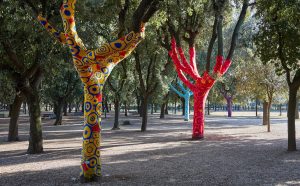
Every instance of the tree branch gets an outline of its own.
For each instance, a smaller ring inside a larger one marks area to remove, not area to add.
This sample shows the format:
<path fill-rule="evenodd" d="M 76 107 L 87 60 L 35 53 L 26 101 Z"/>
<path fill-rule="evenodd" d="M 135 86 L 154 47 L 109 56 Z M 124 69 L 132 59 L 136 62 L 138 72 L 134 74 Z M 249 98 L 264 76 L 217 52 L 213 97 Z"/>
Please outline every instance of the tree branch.
<path fill-rule="evenodd" d="M 238 20 L 233 33 L 231 41 L 231 45 L 227 56 L 226 58 L 227 60 L 231 60 L 235 49 L 238 37 L 239 31 L 245 19 L 246 14 L 248 6 L 249 6 L 248 2 L 250 1 L 248 0 L 244 0 L 241 12 Z"/>

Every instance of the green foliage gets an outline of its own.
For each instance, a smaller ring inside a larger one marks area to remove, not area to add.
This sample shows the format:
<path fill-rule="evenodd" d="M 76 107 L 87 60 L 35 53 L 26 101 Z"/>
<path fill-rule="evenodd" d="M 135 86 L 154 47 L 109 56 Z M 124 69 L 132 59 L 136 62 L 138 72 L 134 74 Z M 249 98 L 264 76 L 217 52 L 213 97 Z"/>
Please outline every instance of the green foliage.
<path fill-rule="evenodd" d="M 257 51 L 263 63 L 274 63 L 277 73 L 280 74 L 287 70 L 292 70 L 299 69 L 299 65 L 298 62 L 300 58 L 300 19 L 299 21 L 300 13 L 300 0 L 287 0 L 289 1 L 275 0 L 271 1 L 267 0 L 257 0 L 257 17 L 260 21 L 258 25 L 259 30 L 256 36 L 255 41 L 257 47 Z"/>

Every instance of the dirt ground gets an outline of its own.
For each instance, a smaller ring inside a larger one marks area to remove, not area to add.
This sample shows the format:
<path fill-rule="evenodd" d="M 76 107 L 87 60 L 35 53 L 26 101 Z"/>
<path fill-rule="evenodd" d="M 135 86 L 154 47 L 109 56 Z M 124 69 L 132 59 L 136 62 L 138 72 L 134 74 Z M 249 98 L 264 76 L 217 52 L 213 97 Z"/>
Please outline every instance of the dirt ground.
<path fill-rule="evenodd" d="M 133 124 L 126 126 L 121 125 L 121 130 L 112 131 L 113 115 L 108 115 L 108 119 L 103 119 L 102 142 L 102 149 L 103 177 L 100 183 L 92 183 L 87 185 L 203 185 L 300 185 L 300 152 L 287 152 L 287 120 L 285 116 L 279 117 L 277 113 L 273 113 L 271 123 L 271 133 L 266 132 L 266 126 L 261 125 L 262 119 L 251 116 L 255 113 L 238 112 L 231 118 L 226 118 L 224 112 L 215 112 L 206 117 L 205 139 L 200 141 L 191 141 L 191 127 L 192 121 L 184 122 L 181 115 L 167 115 L 165 119 L 158 119 L 159 114 L 149 115 L 148 131 L 144 133 L 139 132 L 141 120 L 137 115 L 130 115 L 127 119 L 121 114 L 121 121 L 128 120 Z M 8 127 L 8 119 L 0 118 L 0 185 L 50 185 L 81 185 L 78 180 L 79 174 L 82 121 L 82 116 L 69 116 L 64 118 L 64 126 L 52 126 L 53 120 L 47 119 L 43 120 L 44 153 L 35 155 L 26 155 L 28 134 L 29 129 L 27 116 L 22 116 L 20 122 L 19 131 L 21 142 L 6 143 Z M 300 144 L 300 121 L 297 120 L 296 125 L 298 137 L 298 149 Z"/>

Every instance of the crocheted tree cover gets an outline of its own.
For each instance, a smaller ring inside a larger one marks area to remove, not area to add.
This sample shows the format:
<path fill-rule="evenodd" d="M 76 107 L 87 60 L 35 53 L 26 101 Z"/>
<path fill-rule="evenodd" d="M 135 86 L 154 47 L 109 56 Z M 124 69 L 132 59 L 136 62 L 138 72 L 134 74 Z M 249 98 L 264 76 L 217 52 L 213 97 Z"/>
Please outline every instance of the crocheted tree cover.
<path fill-rule="evenodd" d="M 178 81 L 178 84 L 182 92 L 181 94 L 180 90 L 177 90 L 171 83 L 169 86 L 172 91 L 173 91 L 179 96 L 183 98 L 184 98 L 185 102 L 185 108 L 184 119 L 185 121 L 189 121 L 189 104 L 190 96 L 194 95 L 193 94 L 193 92 L 183 86 L 182 82 Z"/>
<path fill-rule="evenodd" d="M 131 53 L 142 39 L 144 35 L 144 24 L 141 25 L 141 29 L 139 33 L 132 32 L 117 40 L 103 45 L 99 48 L 94 50 L 90 50 L 85 47 L 82 41 L 77 34 L 74 17 L 76 0 L 64 0 L 60 10 L 61 15 L 64 25 L 64 32 L 57 31 L 45 18 L 40 15 L 38 18 L 41 23 L 51 35 L 52 35 L 61 43 L 66 45 L 70 48 L 73 58 L 73 62 L 76 69 L 84 86 L 84 105 L 85 103 L 84 117 L 82 150 L 81 169 L 81 179 L 88 181 L 97 180 L 101 175 L 100 149 L 101 129 L 102 92 L 104 84 L 114 67 Z"/>
<path fill-rule="evenodd" d="M 194 113 L 193 126 L 193 130 L 192 139 L 200 139 L 204 137 L 204 125 L 205 103 L 206 99 L 209 92 L 216 80 L 216 78 L 220 77 L 227 71 L 230 66 L 231 62 L 230 60 L 223 60 L 223 56 L 216 56 L 216 63 L 214 67 L 212 75 L 209 74 L 209 72 L 205 71 L 202 76 L 199 75 L 196 64 L 196 54 L 194 46 L 189 48 L 190 61 L 189 64 L 181 47 L 177 47 L 176 44 L 175 38 L 172 38 L 171 45 L 171 50 L 168 52 L 173 61 L 179 78 L 194 94 Z M 194 82 L 193 83 L 184 75 L 186 74 L 190 76 Z"/>

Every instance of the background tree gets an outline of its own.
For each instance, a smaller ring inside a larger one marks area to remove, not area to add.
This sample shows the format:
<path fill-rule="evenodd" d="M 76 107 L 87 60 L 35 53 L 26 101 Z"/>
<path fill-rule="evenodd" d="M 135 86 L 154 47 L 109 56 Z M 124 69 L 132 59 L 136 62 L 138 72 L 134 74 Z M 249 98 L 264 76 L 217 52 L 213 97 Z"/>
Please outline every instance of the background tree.
<path fill-rule="evenodd" d="M 296 151 L 295 119 L 295 113 L 297 92 L 300 86 L 300 70 L 298 62 L 300 58 L 300 35 L 299 31 L 300 27 L 299 16 L 300 2 L 296 0 L 284 1 L 276 0 L 272 1 L 262 0 L 257 0 L 257 16 L 260 21 L 258 26 L 259 30 L 255 39 L 258 53 L 262 62 L 265 63 L 274 63 L 278 75 L 285 74 L 287 83 L 289 88 L 288 118 L 288 151 Z"/>

